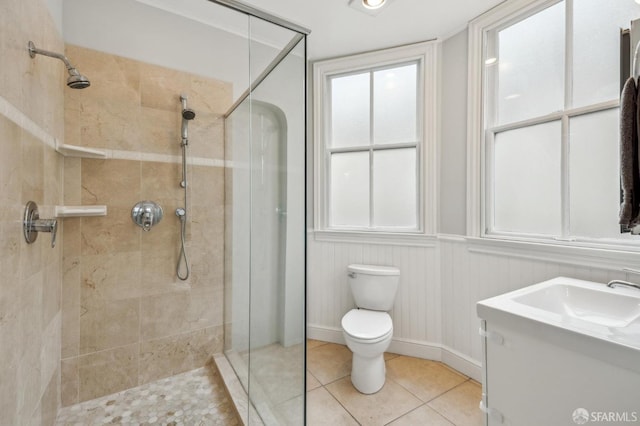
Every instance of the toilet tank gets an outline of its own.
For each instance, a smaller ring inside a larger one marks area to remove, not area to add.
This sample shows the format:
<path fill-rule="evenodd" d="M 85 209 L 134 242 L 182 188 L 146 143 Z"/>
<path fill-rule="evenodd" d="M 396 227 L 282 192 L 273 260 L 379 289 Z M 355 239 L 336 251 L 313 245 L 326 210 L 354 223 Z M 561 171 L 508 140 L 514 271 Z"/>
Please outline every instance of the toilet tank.
<path fill-rule="evenodd" d="M 397 267 L 389 266 L 352 264 L 347 267 L 350 286 L 356 305 L 359 308 L 381 311 L 389 311 L 393 307 L 395 296 L 399 281 L 400 271 Z"/>

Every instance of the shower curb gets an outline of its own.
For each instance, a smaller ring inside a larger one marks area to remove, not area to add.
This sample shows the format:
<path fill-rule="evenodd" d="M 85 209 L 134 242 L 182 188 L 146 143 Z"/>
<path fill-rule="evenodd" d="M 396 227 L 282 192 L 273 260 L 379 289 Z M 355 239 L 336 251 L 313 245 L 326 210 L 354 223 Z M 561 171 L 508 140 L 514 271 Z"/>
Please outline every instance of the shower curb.
<path fill-rule="evenodd" d="M 227 393 L 240 420 L 241 426 L 247 426 L 252 425 L 260 426 L 264 425 L 252 404 L 248 403 L 248 396 L 231 365 L 223 353 L 213 355 L 213 360 L 223 382 Z M 249 423 L 248 418 L 252 421 Z"/>

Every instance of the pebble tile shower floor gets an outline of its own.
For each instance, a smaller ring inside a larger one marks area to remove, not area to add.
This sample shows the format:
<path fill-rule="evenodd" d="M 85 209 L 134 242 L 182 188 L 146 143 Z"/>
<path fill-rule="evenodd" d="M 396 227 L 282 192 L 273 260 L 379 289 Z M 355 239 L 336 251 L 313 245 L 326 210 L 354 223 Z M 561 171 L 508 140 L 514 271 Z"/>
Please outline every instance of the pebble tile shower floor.
<path fill-rule="evenodd" d="M 191 426 L 196 425 L 209 426 L 217 425 L 232 426 L 240 424 L 235 411 L 217 371 L 212 367 L 204 367 L 137 387 L 61 409 L 56 420 L 56 426 L 79 426 L 113 424 L 126 425 L 152 425 Z"/>

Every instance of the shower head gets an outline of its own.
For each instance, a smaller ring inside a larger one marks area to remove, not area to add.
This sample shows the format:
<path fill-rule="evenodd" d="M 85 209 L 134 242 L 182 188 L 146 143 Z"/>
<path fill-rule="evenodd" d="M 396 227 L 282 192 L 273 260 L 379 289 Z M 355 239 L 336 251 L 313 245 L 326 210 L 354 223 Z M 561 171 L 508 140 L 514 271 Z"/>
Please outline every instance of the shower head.
<path fill-rule="evenodd" d="M 192 120 L 194 119 L 196 114 L 195 113 L 192 109 L 188 108 L 184 108 L 182 111 L 182 115 L 183 119 L 188 120 Z"/>
<path fill-rule="evenodd" d="M 82 89 L 90 86 L 90 82 L 87 77 L 81 74 L 74 68 L 68 70 L 69 76 L 67 82 L 68 87 L 75 89 Z"/>
<path fill-rule="evenodd" d="M 192 109 L 187 107 L 187 95 L 185 94 L 181 94 L 180 99 L 182 107 L 182 118 L 185 120 L 192 120 L 194 119 L 196 114 L 195 113 Z"/>
<path fill-rule="evenodd" d="M 36 54 L 39 54 L 59 59 L 65 63 L 69 76 L 67 80 L 67 84 L 70 88 L 79 89 L 85 88 L 90 86 L 90 82 L 87 77 L 81 74 L 77 70 L 64 55 L 36 48 L 33 42 L 29 40 L 28 45 L 28 50 L 31 58 L 35 58 Z"/>
<path fill-rule="evenodd" d="M 181 137 L 181 145 L 184 149 L 188 144 L 188 121 L 193 120 L 196 114 L 193 110 L 187 107 L 187 95 L 181 93 L 180 98 L 182 108 L 182 112 Z M 182 182 L 186 185 L 184 178 Z"/>

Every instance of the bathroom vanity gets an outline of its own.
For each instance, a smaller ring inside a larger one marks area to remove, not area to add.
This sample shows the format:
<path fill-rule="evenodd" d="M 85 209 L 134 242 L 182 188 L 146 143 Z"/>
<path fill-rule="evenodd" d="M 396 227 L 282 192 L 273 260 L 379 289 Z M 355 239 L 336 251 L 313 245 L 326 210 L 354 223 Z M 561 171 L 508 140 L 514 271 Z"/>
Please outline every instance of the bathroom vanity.
<path fill-rule="evenodd" d="M 486 424 L 523 426 L 593 424 L 640 424 L 640 289 L 609 288 L 604 284 L 559 277 L 548 281 L 478 302 L 477 313 L 481 320 L 480 334 L 483 340 L 483 395 L 481 406 L 486 415 Z"/>

